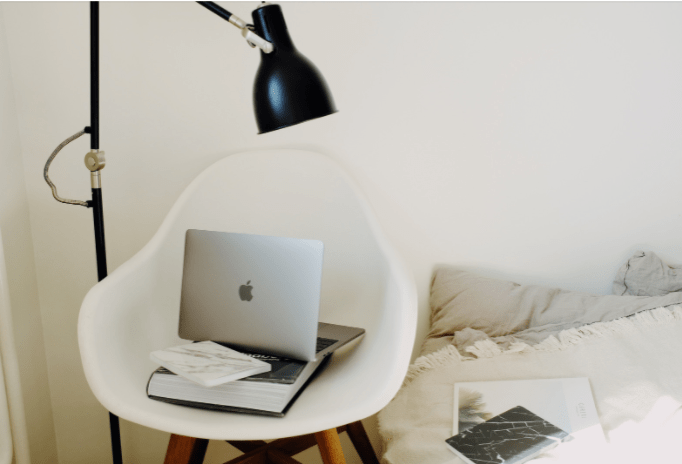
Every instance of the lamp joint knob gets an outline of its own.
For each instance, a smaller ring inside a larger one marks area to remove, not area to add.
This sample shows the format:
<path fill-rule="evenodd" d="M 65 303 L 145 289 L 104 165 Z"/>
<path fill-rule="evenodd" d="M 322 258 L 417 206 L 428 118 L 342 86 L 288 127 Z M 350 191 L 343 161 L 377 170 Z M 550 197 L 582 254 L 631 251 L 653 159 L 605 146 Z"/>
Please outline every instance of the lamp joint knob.
<path fill-rule="evenodd" d="M 105 152 L 98 150 L 92 150 L 86 154 L 84 161 L 86 166 L 90 171 L 94 172 L 99 171 L 104 168 L 106 163 L 105 156 Z"/>

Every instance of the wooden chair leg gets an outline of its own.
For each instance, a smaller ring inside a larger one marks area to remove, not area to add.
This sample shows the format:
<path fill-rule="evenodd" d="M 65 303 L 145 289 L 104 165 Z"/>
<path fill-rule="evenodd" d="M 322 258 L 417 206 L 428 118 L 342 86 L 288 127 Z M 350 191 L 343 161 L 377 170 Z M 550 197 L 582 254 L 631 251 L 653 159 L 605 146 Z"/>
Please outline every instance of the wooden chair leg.
<path fill-rule="evenodd" d="M 223 464 L 269 464 L 267 449 L 257 449 L 252 451 L 235 458 Z"/>
<path fill-rule="evenodd" d="M 301 464 L 300 462 L 294 459 L 285 453 L 277 449 L 273 449 L 268 451 L 267 455 L 268 457 L 268 464 Z"/>
<path fill-rule="evenodd" d="M 346 464 L 338 434 L 336 429 L 331 429 L 315 433 L 315 437 L 319 447 L 322 460 L 324 464 Z"/>
<path fill-rule="evenodd" d="M 204 459 L 208 444 L 208 440 L 188 437 L 172 434 L 168 446 L 164 464 L 202 464 Z"/>
<path fill-rule="evenodd" d="M 317 445 L 315 438 L 311 433 L 303 436 L 292 437 L 284 439 L 279 439 L 270 443 L 269 450 L 275 449 L 283 452 L 290 456 L 292 456 Z"/>
<path fill-rule="evenodd" d="M 379 464 L 379 462 L 363 425 L 359 420 L 346 426 L 347 433 L 363 464 Z"/>
<path fill-rule="evenodd" d="M 233 446 L 243 453 L 248 453 L 255 450 L 260 449 L 268 445 L 266 442 L 262 440 L 240 441 L 233 441 L 227 440 L 226 442 Z"/>

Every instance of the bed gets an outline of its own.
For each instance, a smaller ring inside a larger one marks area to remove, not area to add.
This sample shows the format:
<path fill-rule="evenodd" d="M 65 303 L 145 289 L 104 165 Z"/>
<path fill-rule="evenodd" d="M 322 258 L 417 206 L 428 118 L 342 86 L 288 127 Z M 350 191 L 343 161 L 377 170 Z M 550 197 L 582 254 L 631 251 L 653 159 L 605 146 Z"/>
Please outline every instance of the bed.
<path fill-rule="evenodd" d="M 379 430 L 384 443 L 383 464 L 434 464 L 462 462 L 445 446 L 444 440 L 452 435 L 453 415 L 453 386 L 455 382 L 576 377 L 588 377 L 607 444 L 597 447 L 574 440 L 536 458 L 533 463 L 628 463 L 633 462 L 682 463 L 679 442 L 682 437 L 682 267 L 667 266 L 652 252 L 637 252 L 617 273 L 613 286 L 614 294 L 597 296 L 488 278 L 456 268 L 442 267 L 435 271 L 431 285 L 431 330 L 397 395 L 379 415 Z"/>

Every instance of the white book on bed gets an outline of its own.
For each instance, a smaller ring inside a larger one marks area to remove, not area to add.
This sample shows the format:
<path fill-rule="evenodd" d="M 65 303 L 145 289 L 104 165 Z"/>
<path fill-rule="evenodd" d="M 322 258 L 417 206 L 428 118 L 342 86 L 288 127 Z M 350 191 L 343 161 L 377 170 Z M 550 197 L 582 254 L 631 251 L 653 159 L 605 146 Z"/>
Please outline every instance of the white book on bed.
<path fill-rule="evenodd" d="M 588 378 L 563 378 L 553 379 L 471 382 L 455 383 L 454 390 L 453 436 L 463 430 L 500 414 L 518 405 L 522 406 L 566 431 L 574 438 L 600 445 L 606 442 L 596 409 Z"/>

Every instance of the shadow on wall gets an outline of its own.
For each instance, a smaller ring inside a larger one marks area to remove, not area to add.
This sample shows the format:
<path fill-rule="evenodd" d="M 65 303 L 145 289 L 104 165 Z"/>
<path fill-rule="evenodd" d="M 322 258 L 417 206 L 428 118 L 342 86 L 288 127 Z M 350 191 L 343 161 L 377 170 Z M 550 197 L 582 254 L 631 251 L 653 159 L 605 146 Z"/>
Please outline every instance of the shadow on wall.
<path fill-rule="evenodd" d="M 0 232 L 0 372 L 0 464 L 12 464 L 13 453 L 17 464 L 30 464 L 29 448 L 20 382 L 18 364 L 14 344 L 12 328 L 12 320 L 2 237 Z"/>

